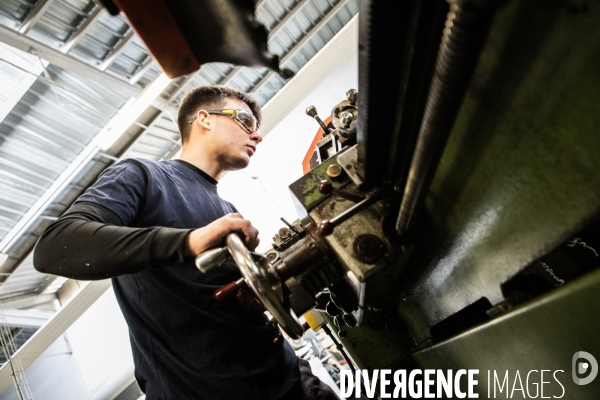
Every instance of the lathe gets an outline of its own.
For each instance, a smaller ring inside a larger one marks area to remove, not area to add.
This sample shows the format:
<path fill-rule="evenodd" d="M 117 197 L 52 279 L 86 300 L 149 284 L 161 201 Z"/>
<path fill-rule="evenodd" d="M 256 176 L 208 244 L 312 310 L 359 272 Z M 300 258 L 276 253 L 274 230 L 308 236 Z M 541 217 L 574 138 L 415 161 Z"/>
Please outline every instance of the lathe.
<path fill-rule="evenodd" d="M 559 381 L 546 382 L 544 396 L 591 399 L 600 395 L 600 380 L 577 384 L 595 371 L 577 371 L 575 355 L 582 351 L 600 358 L 600 236 L 598 221 L 600 213 L 600 74 L 600 2 L 586 1 L 415 0 L 402 2 L 362 1 L 360 8 L 359 90 L 350 89 L 324 122 L 310 106 L 306 113 L 320 124 L 320 136 L 305 175 L 289 186 L 298 214 L 298 221 L 288 222 L 275 234 L 272 248 L 264 254 L 251 254 L 235 234 L 227 237 L 227 246 L 201 255 L 196 264 L 203 270 L 215 269 L 231 255 L 241 269 L 245 282 L 289 337 L 299 338 L 304 330 L 297 317 L 312 310 L 306 317 L 312 327 L 328 326 L 360 369 L 403 369 L 480 370 L 479 397 L 488 395 L 486 372 L 507 373 L 514 389 L 515 371 L 563 371 Z M 278 68 L 276 59 L 255 56 L 266 49 L 260 35 L 249 35 L 255 42 L 255 53 L 238 57 L 237 62 Z M 251 18 L 253 1 L 221 2 Z M 217 51 L 200 60 L 222 61 Z M 203 21 L 223 28 L 227 22 Z M 506 389 L 498 398 L 511 398 Z"/>

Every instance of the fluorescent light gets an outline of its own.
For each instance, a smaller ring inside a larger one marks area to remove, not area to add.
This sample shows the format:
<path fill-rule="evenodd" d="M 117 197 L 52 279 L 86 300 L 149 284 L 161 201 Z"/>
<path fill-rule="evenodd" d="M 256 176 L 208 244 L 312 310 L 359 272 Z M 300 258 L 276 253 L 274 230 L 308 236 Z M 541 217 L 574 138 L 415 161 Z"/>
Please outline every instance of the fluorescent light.
<path fill-rule="evenodd" d="M 102 150 L 106 150 L 110 148 L 136 120 L 161 94 L 171 81 L 163 72 L 142 93 L 138 99 L 134 101 L 127 102 L 105 126 L 96 138 L 97 147 Z"/>
<path fill-rule="evenodd" d="M 2 253 L 0 253 L 0 266 L 7 260 L 8 256 L 8 254 Z"/>

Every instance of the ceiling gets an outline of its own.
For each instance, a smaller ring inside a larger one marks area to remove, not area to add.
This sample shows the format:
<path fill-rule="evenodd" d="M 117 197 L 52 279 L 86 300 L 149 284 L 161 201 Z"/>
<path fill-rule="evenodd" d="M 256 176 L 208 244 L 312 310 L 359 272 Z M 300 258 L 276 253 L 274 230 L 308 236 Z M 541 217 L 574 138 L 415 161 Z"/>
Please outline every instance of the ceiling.
<path fill-rule="evenodd" d="M 39 273 L 33 267 L 31 251 L 41 232 L 54 220 L 93 182 L 100 172 L 120 158 L 135 157 L 157 160 L 172 158 L 180 149 L 179 135 L 174 120 L 181 97 L 193 87 L 208 84 L 221 84 L 247 91 L 263 106 L 288 83 L 273 72 L 264 68 L 241 67 L 223 63 L 204 64 L 196 73 L 161 84 L 161 70 L 123 16 L 112 17 L 95 0 L 1 0 L 0 10 L 0 252 L 8 256 L 0 266 L 0 304 L 7 315 L 6 324 L 12 336 L 21 335 L 18 346 L 42 324 L 49 314 L 37 312 L 35 323 L 25 324 L 21 316 L 34 309 L 57 308 L 57 299 L 67 280 Z M 358 0 L 259 0 L 256 5 L 256 18 L 269 30 L 268 49 L 280 57 L 282 66 L 297 72 L 343 28 L 358 13 Z M 100 140 L 121 123 L 120 135 L 115 142 L 103 147 Z M 158 88 L 147 104 L 140 104 L 142 93 Z"/>

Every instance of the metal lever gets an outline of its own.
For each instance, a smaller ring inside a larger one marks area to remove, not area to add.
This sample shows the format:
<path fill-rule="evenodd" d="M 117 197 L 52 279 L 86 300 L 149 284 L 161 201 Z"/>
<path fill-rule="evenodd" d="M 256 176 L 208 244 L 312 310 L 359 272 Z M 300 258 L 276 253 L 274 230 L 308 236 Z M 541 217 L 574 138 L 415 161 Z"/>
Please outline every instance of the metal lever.
<path fill-rule="evenodd" d="M 230 253 L 227 247 L 217 248 L 205 251 L 196 257 L 195 261 L 195 265 L 204 273 L 208 272 L 214 268 L 219 266 L 223 264 L 229 257 Z"/>
<path fill-rule="evenodd" d="M 325 135 L 326 134 L 330 133 L 329 129 L 320 118 L 317 113 L 317 109 L 313 106 L 309 106 L 305 111 L 307 115 L 314 118 L 319 124 L 323 130 Z"/>

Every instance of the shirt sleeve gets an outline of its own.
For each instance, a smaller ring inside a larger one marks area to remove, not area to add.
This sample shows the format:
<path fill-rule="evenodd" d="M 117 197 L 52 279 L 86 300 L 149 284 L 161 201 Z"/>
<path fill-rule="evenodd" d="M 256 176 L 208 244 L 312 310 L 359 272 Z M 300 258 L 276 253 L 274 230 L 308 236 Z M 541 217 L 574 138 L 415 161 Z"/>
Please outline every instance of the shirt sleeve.
<path fill-rule="evenodd" d="M 61 217 L 50 225 L 44 232 L 35 247 L 33 260 L 34 266 L 38 271 L 83 280 L 98 280 L 141 271 L 147 268 L 155 268 L 180 264 L 192 260 L 184 255 L 187 234 L 192 230 L 160 227 L 134 228 L 124 226 L 119 216 L 111 210 L 93 203 L 79 202 L 74 205 Z"/>
<path fill-rule="evenodd" d="M 94 185 L 87 189 L 85 193 L 76 200 L 76 202 L 85 202 L 99 205 L 117 215 L 123 225 L 130 226 L 135 222 L 138 215 L 144 210 L 149 182 L 149 174 L 145 166 L 140 161 L 133 159 L 126 159 L 104 170 Z"/>

